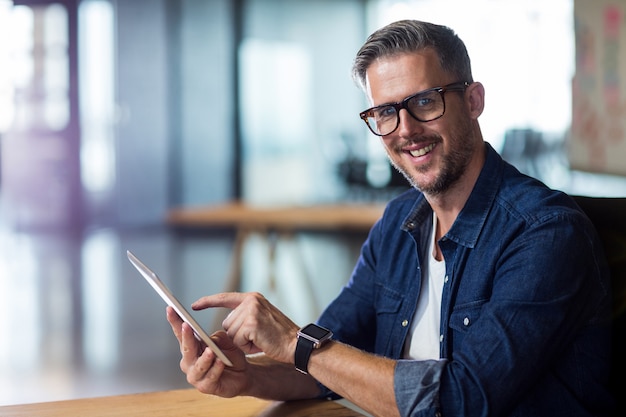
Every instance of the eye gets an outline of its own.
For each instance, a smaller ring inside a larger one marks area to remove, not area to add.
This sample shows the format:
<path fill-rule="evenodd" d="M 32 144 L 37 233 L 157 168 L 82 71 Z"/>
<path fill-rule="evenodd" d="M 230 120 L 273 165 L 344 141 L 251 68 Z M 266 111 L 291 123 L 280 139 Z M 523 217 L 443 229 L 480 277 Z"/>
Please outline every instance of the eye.
<path fill-rule="evenodd" d="M 427 108 L 431 107 L 437 103 L 437 93 L 433 94 L 434 93 L 426 93 L 424 94 L 420 94 L 410 99 L 409 103 L 408 103 L 411 108 L 420 109 Z"/>
<path fill-rule="evenodd" d="M 385 107 L 380 107 L 374 110 L 374 115 L 376 119 L 383 120 L 391 118 L 395 118 L 396 114 L 396 109 L 392 106 L 383 106 Z"/>

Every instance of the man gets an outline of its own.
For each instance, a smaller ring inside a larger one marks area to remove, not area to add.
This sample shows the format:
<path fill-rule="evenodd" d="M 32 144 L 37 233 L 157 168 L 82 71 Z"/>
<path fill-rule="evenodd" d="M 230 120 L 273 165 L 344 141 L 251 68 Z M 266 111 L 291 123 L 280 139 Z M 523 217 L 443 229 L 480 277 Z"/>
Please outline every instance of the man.
<path fill-rule="evenodd" d="M 601 247 L 592 225 L 567 195 L 551 190 L 505 163 L 482 137 L 478 121 L 484 106 L 484 87 L 473 79 L 465 45 L 449 28 L 417 21 L 397 21 L 372 34 L 358 53 L 352 70 L 373 106 L 360 115 L 374 134 L 379 135 L 393 165 L 405 175 L 415 188 L 391 201 L 365 242 L 350 281 L 313 326 L 303 330 L 259 294 L 229 293 L 203 297 L 192 308 L 227 307 L 233 310 L 213 338 L 235 365 L 227 367 L 194 339 L 192 332 L 169 308 L 167 317 L 182 347 L 181 367 L 191 384 L 203 392 L 224 396 L 246 395 L 281 400 L 341 395 L 373 414 L 389 416 L 475 416 L 500 415 L 523 416 L 572 416 L 605 414 L 613 402 L 605 388 L 609 367 L 609 327 L 610 300 L 608 274 Z M 335 334 L 328 342 L 326 328 Z M 321 340 L 315 350 L 313 341 Z"/>

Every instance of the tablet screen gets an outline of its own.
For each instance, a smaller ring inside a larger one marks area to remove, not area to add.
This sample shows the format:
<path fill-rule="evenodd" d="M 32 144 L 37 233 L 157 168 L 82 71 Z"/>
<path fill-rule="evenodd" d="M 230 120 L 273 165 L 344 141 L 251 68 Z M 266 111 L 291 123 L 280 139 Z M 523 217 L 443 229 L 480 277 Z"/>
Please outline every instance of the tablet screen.
<path fill-rule="evenodd" d="M 130 261 L 152 287 L 168 305 L 172 307 L 181 318 L 183 320 L 190 325 L 194 332 L 197 339 L 207 345 L 217 356 L 223 362 L 228 366 L 232 366 L 232 363 L 207 334 L 190 314 L 174 296 L 166 286 L 152 270 L 151 270 L 131 252 L 127 250 L 127 256 Z"/>

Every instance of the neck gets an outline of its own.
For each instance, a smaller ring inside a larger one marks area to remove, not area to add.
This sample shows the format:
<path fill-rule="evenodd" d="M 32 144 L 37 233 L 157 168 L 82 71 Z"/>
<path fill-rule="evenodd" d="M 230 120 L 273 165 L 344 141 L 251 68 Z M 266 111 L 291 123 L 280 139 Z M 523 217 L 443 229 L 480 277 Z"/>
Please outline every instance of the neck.
<path fill-rule="evenodd" d="M 438 218 L 437 224 L 436 239 L 438 240 L 448 232 L 452 226 L 458 215 L 465 205 L 476 183 L 484 164 L 485 159 L 484 148 L 480 147 L 481 151 L 477 153 L 470 164 L 462 177 L 454 184 L 442 193 L 434 194 L 425 194 L 425 198 L 429 203 Z"/>

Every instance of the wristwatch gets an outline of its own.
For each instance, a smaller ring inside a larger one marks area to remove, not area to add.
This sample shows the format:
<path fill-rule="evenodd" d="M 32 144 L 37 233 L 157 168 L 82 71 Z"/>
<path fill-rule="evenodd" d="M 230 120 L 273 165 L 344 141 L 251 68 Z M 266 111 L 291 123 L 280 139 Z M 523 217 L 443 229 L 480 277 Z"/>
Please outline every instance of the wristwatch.
<path fill-rule="evenodd" d="M 313 349 L 318 349 L 331 339 L 333 334 L 330 330 L 312 323 L 299 330 L 297 334 L 297 343 L 295 353 L 295 366 L 297 370 L 305 374 L 308 374 L 308 362 Z"/>

